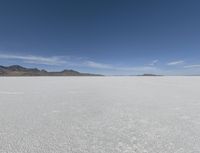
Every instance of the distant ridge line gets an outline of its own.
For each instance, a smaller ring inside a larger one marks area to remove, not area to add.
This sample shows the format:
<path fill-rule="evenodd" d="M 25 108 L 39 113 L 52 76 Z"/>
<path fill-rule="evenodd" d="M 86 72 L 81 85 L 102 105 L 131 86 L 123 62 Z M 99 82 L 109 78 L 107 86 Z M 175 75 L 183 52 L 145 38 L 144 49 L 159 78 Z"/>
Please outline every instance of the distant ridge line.
<path fill-rule="evenodd" d="M 104 76 L 99 74 L 83 73 L 70 69 L 66 69 L 62 71 L 49 72 L 45 70 L 40 70 L 36 68 L 29 68 L 23 67 L 19 65 L 3 66 L 0 65 L 0 76 Z"/>

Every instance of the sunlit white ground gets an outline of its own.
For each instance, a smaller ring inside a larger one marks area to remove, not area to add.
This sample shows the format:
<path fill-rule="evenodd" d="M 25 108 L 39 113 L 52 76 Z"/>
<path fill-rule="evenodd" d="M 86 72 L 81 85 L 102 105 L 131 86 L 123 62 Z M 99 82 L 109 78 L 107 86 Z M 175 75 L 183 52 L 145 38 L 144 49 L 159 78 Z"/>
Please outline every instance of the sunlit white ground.
<path fill-rule="evenodd" d="M 200 77 L 24 77 L 0 77 L 0 153 L 200 153 Z"/>

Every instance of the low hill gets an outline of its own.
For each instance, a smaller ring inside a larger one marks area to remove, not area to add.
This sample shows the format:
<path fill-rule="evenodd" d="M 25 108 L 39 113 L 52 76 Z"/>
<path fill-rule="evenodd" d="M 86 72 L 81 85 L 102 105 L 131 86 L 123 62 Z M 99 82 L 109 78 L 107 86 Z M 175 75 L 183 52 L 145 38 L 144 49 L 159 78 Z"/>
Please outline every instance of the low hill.
<path fill-rule="evenodd" d="M 27 68 L 17 65 L 14 65 L 10 66 L 0 66 L 0 76 L 102 76 L 98 74 L 82 73 L 77 71 L 71 70 L 65 70 L 58 72 L 49 72 L 45 70 L 40 70 L 36 68 Z"/>

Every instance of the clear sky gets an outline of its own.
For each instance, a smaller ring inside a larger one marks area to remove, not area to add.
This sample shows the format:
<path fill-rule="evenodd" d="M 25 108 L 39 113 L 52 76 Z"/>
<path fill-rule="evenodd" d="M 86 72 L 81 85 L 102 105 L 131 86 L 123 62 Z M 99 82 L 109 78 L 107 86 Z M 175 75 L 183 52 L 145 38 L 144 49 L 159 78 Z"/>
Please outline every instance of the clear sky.
<path fill-rule="evenodd" d="M 105 74 L 134 74 L 151 73 L 175 75 L 188 74 L 200 74 L 200 0 L 1 0 L 0 9 L 0 65 L 7 65 L 18 64 L 22 66 L 44 68 L 48 70 L 74 69 L 84 72 L 89 72 Z"/>

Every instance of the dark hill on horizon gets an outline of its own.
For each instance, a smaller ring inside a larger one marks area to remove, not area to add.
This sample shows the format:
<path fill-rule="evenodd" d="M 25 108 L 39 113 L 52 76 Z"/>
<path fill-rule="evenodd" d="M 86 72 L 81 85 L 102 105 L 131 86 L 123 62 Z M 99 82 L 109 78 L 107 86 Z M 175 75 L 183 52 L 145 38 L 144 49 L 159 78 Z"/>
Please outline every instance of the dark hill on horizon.
<path fill-rule="evenodd" d="M 71 70 L 66 70 L 68 69 L 58 72 L 49 72 L 45 70 L 40 70 L 36 68 L 26 68 L 19 65 L 14 65 L 10 66 L 0 66 L 0 76 L 103 76 L 98 74 L 82 73 L 77 71 Z"/>

